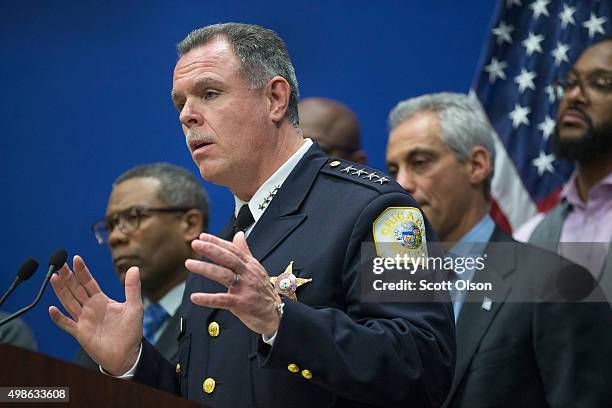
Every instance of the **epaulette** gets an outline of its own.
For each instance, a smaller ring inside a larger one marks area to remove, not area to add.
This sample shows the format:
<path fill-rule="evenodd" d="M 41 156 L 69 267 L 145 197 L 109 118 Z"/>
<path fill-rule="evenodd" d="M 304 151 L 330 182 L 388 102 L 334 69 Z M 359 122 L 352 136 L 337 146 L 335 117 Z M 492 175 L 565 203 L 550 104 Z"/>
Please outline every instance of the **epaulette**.
<path fill-rule="evenodd" d="M 326 174 L 338 177 L 370 188 L 382 193 L 384 193 L 398 190 L 398 185 L 390 176 L 378 170 L 348 161 L 343 161 L 336 159 L 329 159 L 321 169 L 320 172 Z"/>

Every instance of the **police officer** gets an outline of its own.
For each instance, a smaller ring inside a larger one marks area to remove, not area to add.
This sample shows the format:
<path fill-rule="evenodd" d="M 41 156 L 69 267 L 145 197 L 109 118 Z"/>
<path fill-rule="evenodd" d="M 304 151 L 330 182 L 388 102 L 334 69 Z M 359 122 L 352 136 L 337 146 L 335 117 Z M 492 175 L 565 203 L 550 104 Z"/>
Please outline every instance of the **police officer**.
<path fill-rule="evenodd" d="M 53 288 L 70 317 L 51 306 L 51 319 L 74 336 L 108 374 L 136 380 L 214 407 L 244 407 L 439 406 L 449 390 L 455 356 L 452 309 L 448 302 L 382 303 L 361 301 L 361 243 L 393 243 L 395 230 L 403 229 L 401 220 L 410 219 L 419 236 L 413 242 L 414 250 L 422 250 L 427 239 L 434 240 L 430 225 L 410 196 L 380 171 L 330 159 L 310 139 L 301 138 L 297 109 L 297 83 L 285 44 L 274 32 L 258 26 L 231 23 L 208 26 L 191 32 L 178 46 L 180 57 L 174 70 L 172 95 L 193 160 L 206 180 L 228 187 L 236 199 L 235 216 L 218 238 L 205 233 L 191 243 L 194 250 L 209 261 L 187 259 L 188 278 L 183 304 L 184 316 L 180 331 L 179 363 L 171 366 L 142 336 L 142 307 L 137 267 L 128 269 L 125 281 L 126 303 L 120 304 L 105 297 L 80 257 L 75 257 L 72 271 L 66 264 L 52 280 Z"/>

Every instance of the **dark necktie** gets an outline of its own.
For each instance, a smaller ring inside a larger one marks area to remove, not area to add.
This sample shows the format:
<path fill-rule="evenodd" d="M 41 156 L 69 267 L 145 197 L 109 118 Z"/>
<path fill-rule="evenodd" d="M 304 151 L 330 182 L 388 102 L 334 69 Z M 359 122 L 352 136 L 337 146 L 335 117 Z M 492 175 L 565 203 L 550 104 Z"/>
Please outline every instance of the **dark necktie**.
<path fill-rule="evenodd" d="M 237 216 L 234 221 L 232 228 L 233 235 L 240 231 L 246 231 L 255 221 L 253 216 L 249 208 L 248 204 L 244 204 L 240 209 Z"/>

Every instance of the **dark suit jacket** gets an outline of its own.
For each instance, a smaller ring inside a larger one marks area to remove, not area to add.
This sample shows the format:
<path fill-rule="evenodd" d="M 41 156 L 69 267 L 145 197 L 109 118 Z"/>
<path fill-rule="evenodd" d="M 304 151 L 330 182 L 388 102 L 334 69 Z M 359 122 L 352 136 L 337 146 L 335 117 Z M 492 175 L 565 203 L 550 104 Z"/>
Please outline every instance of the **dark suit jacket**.
<path fill-rule="evenodd" d="M 457 325 L 457 360 L 453 385 L 445 406 L 473 408 L 486 407 L 605 407 L 612 401 L 612 314 L 607 303 L 513 302 L 493 302 L 489 311 L 482 308 L 482 297 L 463 304 Z M 529 290 L 535 297 L 557 284 L 560 264 L 578 268 L 588 276 L 588 272 L 564 260 L 554 253 L 516 242 L 497 227 L 490 241 L 516 243 L 499 248 L 487 247 L 487 268 L 476 272 L 474 282 L 492 282 L 498 298 L 507 299 L 514 295 L 510 291 Z"/>
<path fill-rule="evenodd" d="M 11 321 L 0 328 L 0 343 L 10 344 L 34 351 L 37 351 L 37 344 L 34 336 L 28 325 L 26 324 L 24 320 L 18 318 Z M 0 312 L 0 320 L 2 320 L 10 315 L 10 314 L 4 312 Z"/>
<path fill-rule="evenodd" d="M 175 314 L 168 319 L 168 324 L 160 336 L 155 346 L 160 353 L 169 361 L 175 363 L 178 361 L 178 336 L 181 312 L 179 308 Z M 99 365 L 88 356 L 82 348 L 76 354 L 74 362 L 79 365 L 97 370 L 99 370 Z"/>
<path fill-rule="evenodd" d="M 381 183 L 341 171 L 349 162 L 336 167 L 315 144 L 304 156 L 289 176 L 247 238 L 253 254 L 273 277 L 281 274 L 292 260 L 296 277 L 312 278 L 312 282 L 297 289 L 298 302 L 285 299 L 284 313 L 273 348 L 263 342 L 260 335 L 251 331 L 229 312 L 195 306 L 188 300 L 192 292 L 227 292 L 226 288 L 196 274 L 188 278 L 183 303 L 185 326 L 179 345 L 179 366 L 169 366 L 146 342 L 134 379 L 216 408 L 227 407 L 296 407 L 437 406 L 442 403 L 450 387 L 454 357 L 454 329 L 451 304 L 447 302 L 412 303 L 367 303 L 361 301 L 359 268 L 362 242 L 373 242 L 372 226 L 377 217 L 389 207 L 417 207 L 416 202 L 394 182 Z M 211 321 L 220 324 L 219 336 L 211 337 L 207 329 Z M 210 394 L 202 390 L 205 379 L 213 379 L 216 385 Z M 427 240 L 435 240 L 430 224 L 425 219 Z M 305 368 L 313 374 L 308 378 Z"/>

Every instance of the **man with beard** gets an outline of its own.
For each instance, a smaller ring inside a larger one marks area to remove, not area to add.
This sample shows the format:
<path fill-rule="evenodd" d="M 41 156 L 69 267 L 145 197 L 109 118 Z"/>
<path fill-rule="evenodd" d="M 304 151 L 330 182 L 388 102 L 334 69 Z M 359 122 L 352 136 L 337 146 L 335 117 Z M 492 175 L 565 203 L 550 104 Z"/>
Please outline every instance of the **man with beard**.
<path fill-rule="evenodd" d="M 144 308 L 144 336 L 169 361 L 176 362 L 178 357 L 179 310 L 188 274 L 184 264 L 186 259 L 198 257 L 190 245 L 201 233 L 206 231 L 208 219 L 208 204 L 206 194 L 200 182 L 186 169 L 167 163 L 154 163 L 140 166 L 127 170 L 114 181 L 105 217 L 92 225 L 95 240 L 101 245 L 109 245 L 114 267 L 123 286 L 125 282 L 126 271 L 133 266 L 139 266 Z M 98 363 L 93 360 L 81 349 L 77 354 L 75 363 L 98 370 Z"/>
<path fill-rule="evenodd" d="M 576 163 L 576 170 L 561 193 L 561 201 L 537 225 L 531 234 L 525 230 L 516 232 L 519 238 L 529 237 L 529 242 L 555 250 L 577 263 L 587 267 L 612 301 L 612 252 L 609 247 L 612 240 L 612 37 L 607 37 L 585 50 L 560 85 L 565 90 L 560 102 L 553 142 L 553 151 L 557 158 L 571 160 Z"/>
<path fill-rule="evenodd" d="M 325 98 L 315 97 L 302 99 L 298 105 L 298 109 L 301 129 L 305 138 L 310 138 L 318 143 L 322 150 L 332 157 L 348 160 L 360 164 L 366 164 L 366 154 L 361 148 L 359 123 L 356 116 L 348 107 L 337 101 Z"/>

